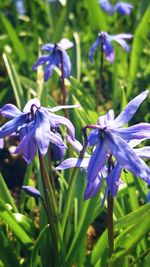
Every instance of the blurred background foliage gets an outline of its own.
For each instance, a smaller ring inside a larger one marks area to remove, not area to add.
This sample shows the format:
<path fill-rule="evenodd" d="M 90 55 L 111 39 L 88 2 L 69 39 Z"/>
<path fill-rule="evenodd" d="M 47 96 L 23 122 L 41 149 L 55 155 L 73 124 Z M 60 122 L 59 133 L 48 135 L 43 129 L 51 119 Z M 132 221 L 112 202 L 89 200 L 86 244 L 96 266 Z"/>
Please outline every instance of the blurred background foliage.
<path fill-rule="evenodd" d="M 144 90 L 150 89 L 150 33 L 149 29 L 150 21 L 150 5 L 149 0 L 131 1 L 134 6 L 131 16 L 121 16 L 116 14 L 112 17 L 101 11 L 97 0 L 64 0 L 59 1 L 37 0 L 30 1 L 26 0 L 2 0 L 0 6 L 0 106 L 10 102 L 16 104 L 21 109 L 29 98 L 40 97 L 42 105 L 53 106 L 61 103 L 61 93 L 59 77 L 59 71 L 55 72 L 51 79 L 45 84 L 43 80 L 43 72 L 41 67 L 36 73 L 31 69 L 41 52 L 40 48 L 44 43 L 57 42 L 65 37 L 74 42 L 74 47 L 68 51 L 72 64 L 71 78 L 66 82 L 68 90 L 68 104 L 80 103 L 82 108 L 69 111 L 70 119 L 75 124 L 77 138 L 82 142 L 81 128 L 89 123 L 96 123 L 98 116 L 104 113 L 114 106 L 116 116 L 130 99 Z M 47 232 L 46 220 L 43 209 L 34 199 L 28 198 L 19 190 L 19 199 L 17 203 L 17 193 L 13 191 L 15 203 L 1 177 L 0 176 L 0 214 L 1 218 L 0 225 L 1 230 L 0 238 L 1 242 L 0 249 L 0 266 L 4 267 L 21 266 L 41 266 L 45 267 L 52 266 L 52 259 L 47 254 L 47 248 L 50 243 Z M 100 207 L 100 203 L 104 193 L 84 203 L 83 197 L 85 182 L 85 174 L 83 170 L 78 172 L 77 179 L 74 185 L 71 208 L 67 219 L 64 242 L 67 253 L 66 258 L 66 266 L 70 267 L 73 261 L 78 267 L 87 266 L 105 267 L 108 255 L 106 227 L 106 207 Z M 128 266 L 128 262 L 132 263 L 140 255 L 149 248 L 150 243 L 148 234 L 149 230 L 148 216 L 150 216 L 148 204 L 140 209 L 139 207 L 146 202 L 146 196 L 148 189 L 143 182 L 129 174 L 123 173 L 124 185 L 119 192 L 115 200 L 115 228 L 117 239 L 115 245 L 118 252 L 114 261 L 123 258 L 122 262 L 114 266 Z M 95 52 L 93 65 L 88 58 L 88 52 L 99 31 L 106 31 L 111 34 L 126 33 L 131 33 L 135 36 L 130 44 L 131 50 L 125 54 L 121 47 L 115 44 L 115 51 L 116 55 L 115 62 L 111 64 L 105 60 L 104 65 L 102 92 L 101 101 L 97 112 L 95 108 L 99 75 L 100 53 Z M 36 159 L 28 168 L 21 158 L 12 158 L 9 147 L 17 144 L 18 140 L 5 141 L 5 149 L 0 151 L 1 171 L 9 187 L 15 188 L 18 184 L 20 188 L 24 178 L 24 184 L 37 185 L 42 190 L 39 174 L 39 167 Z M 63 216 L 69 181 L 71 171 L 55 174 L 58 184 L 60 216 Z M 141 107 L 131 123 L 143 121 L 149 122 L 150 116 L 150 98 Z M 149 255 L 139 264 L 133 266 L 148 267 Z M 130 232 L 130 239 L 126 238 L 128 234 Z M 120 255 L 120 245 L 123 249 Z M 130 217 L 124 217 L 131 213 Z M 13 232 L 14 238 L 10 238 Z M 10 207 L 5 204 L 9 203 Z M 128 259 L 124 256 L 128 255 Z"/>

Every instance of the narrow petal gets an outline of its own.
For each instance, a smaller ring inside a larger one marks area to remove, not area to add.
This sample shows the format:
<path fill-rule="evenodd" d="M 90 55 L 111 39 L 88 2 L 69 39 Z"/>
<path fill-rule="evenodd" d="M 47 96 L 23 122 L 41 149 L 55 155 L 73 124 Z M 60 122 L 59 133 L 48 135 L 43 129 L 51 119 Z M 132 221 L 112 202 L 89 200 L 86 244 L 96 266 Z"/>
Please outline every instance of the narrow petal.
<path fill-rule="evenodd" d="M 89 146 L 93 146 L 97 144 L 99 140 L 99 130 L 95 129 L 91 131 L 88 137 L 88 144 Z"/>
<path fill-rule="evenodd" d="M 38 69 L 36 68 L 41 65 L 47 63 L 45 62 L 49 61 L 49 57 L 51 56 L 48 55 L 44 55 L 40 57 L 33 66 L 32 69 L 34 70 Z"/>
<path fill-rule="evenodd" d="M 63 38 L 59 43 L 60 47 L 65 50 L 70 48 L 74 46 L 73 42 L 69 41 L 67 38 Z"/>
<path fill-rule="evenodd" d="M 14 152 L 16 154 L 21 152 L 21 153 L 23 157 L 29 165 L 31 163 L 34 158 L 36 154 L 37 146 L 36 148 L 36 143 L 34 137 L 35 131 L 36 129 L 35 124 L 33 121 L 26 126 L 21 128 L 20 131 L 20 137 L 21 141 Z"/>
<path fill-rule="evenodd" d="M 98 125 L 106 127 L 104 126 L 107 126 L 113 124 L 114 120 L 114 112 L 111 108 L 111 110 L 109 110 L 107 114 L 103 115 L 98 118 Z"/>
<path fill-rule="evenodd" d="M 107 152 L 104 140 L 101 138 L 96 147 L 96 148 L 93 153 L 90 159 L 90 161 L 87 170 L 87 181 L 93 181 L 100 171 L 101 171 L 105 164 L 106 160 Z"/>
<path fill-rule="evenodd" d="M 46 81 L 51 77 L 53 73 L 54 67 L 59 65 L 60 61 L 60 56 L 58 52 L 54 52 L 56 53 L 52 53 L 49 57 L 49 62 L 46 66 L 44 70 L 44 80 Z"/>
<path fill-rule="evenodd" d="M 63 109 L 77 108 L 80 108 L 81 106 L 77 104 L 78 105 L 66 105 L 58 106 L 51 108 L 44 108 L 50 111 L 51 112 L 56 112 Z"/>
<path fill-rule="evenodd" d="M 134 152 L 141 158 L 150 158 L 150 146 L 148 146 L 146 147 L 134 149 Z"/>
<path fill-rule="evenodd" d="M 22 188 L 25 192 L 27 194 L 31 196 L 36 198 L 40 198 L 41 196 L 40 191 L 35 188 L 31 186 L 22 186 Z"/>
<path fill-rule="evenodd" d="M 35 125 L 36 129 L 35 134 L 35 139 L 38 147 L 41 154 L 41 155 L 45 155 L 47 152 L 49 146 L 50 138 L 50 126 L 48 118 L 45 116 L 43 111 L 41 110 L 37 110 L 36 113 L 36 120 Z"/>
<path fill-rule="evenodd" d="M 0 115 L 6 117 L 11 118 L 15 118 L 16 116 L 20 116 L 22 113 L 15 105 L 11 104 L 7 104 L 3 106 L 0 110 Z"/>
<path fill-rule="evenodd" d="M 64 149 L 68 148 L 67 147 L 65 143 L 63 141 L 60 135 L 57 134 L 59 133 L 53 133 L 53 132 L 49 130 L 49 134 L 50 142 L 54 143 L 55 145 Z"/>
<path fill-rule="evenodd" d="M 128 123 L 128 122 L 133 116 L 135 114 L 139 107 L 146 98 L 148 96 L 149 92 L 147 89 L 146 91 L 144 91 L 133 99 L 134 100 L 131 100 L 125 108 L 119 115 L 115 120 L 114 123 L 114 127 L 116 128 L 121 127 L 127 123 Z"/>
<path fill-rule="evenodd" d="M 65 160 L 60 164 L 60 165 L 55 168 L 55 170 L 62 170 L 76 167 L 83 168 L 85 168 L 86 169 L 89 163 L 89 160 L 91 159 L 87 158 L 80 159 L 74 158 L 69 158 Z"/>
<path fill-rule="evenodd" d="M 25 114 L 21 115 L 17 117 L 16 117 L 10 121 L 9 121 L 3 125 L 0 129 L 0 138 L 2 138 L 6 136 L 8 136 L 15 132 L 16 130 L 17 132 L 18 127 L 22 125 L 27 122 L 27 116 L 28 115 Z"/>
<path fill-rule="evenodd" d="M 117 163 L 115 167 L 108 175 L 106 179 L 108 189 L 109 189 L 113 197 L 115 197 L 116 193 L 117 195 L 119 184 L 120 184 L 120 180 L 119 182 L 121 176 L 122 168 L 122 167 Z"/>
<path fill-rule="evenodd" d="M 110 41 L 114 41 L 115 40 L 116 41 L 118 39 L 132 39 L 133 37 L 133 35 L 132 34 L 120 33 L 122 34 L 112 35 L 108 35 L 107 39 Z"/>
<path fill-rule="evenodd" d="M 70 76 L 71 68 L 71 64 L 70 59 L 65 50 L 62 50 L 63 64 L 64 77 L 66 78 Z M 61 70 L 61 67 L 60 68 Z"/>
<path fill-rule="evenodd" d="M 107 40 L 104 41 L 103 49 L 106 56 L 106 59 L 111 63 L 113 63 L 115 56 L 115 52 L 113 47 L 109 41 Z"/>
<path fill-rule="evenodd" d="M 41 50 L 45 51 L 49 51 L 52 52 L 54 48 L 55 45 L 51 43 L 46 43 L 48 44 L 43 45 L 41 49 Z"/>
<path fill-rule="evenodd" d="M 80 153 L 80 152 L 83 148 L 82 144 L 77 140 L 75 139 L 76 140 L 72 140 L 72 138 L 68 135 L 66 135 L 66 139 L 68 143 L 69 142 L 75 150 L 79 153 Z"/>
<path fill-rule="evenodd" d="M 105 136 L 107 144 L 108 147 L 112 155 L 113 154 L 114 155 L 120 165 L 124 168 L 132 172 L 135 176 L 139 177 L 145 181 L 145 182 L 150 183 L 150 171 L 148 167 L 143 160 L 140 159 L 136 154 L 132 148 L 120 137 L 116 135 L 109 132 L 105 132 Z"/>
<path fill-rule="evenodd" d="M 111 131 L 118 135 L 124 139 L 128 141 L 134 139 L 141 139 L 142 142 L 144 138 L 145 139 L 149 139 L 150 137 L 150 124 L 148 123 L 139 123 L 139 124 L 132 126 L 131 126 L 127 128 L 121 128 L 113 130 Z"/>
<path fill-rule="evenodd" d="M 99 36 L 93 44 L 91 48 L 90 49 L 89 54 L 89 58 L 91 61 L 92 63 L 93 59 L 93 54 L 96 50 L 99 45 L 100 47 L 101 41 L 100 39 Z"/>
<path fill-rule="evenodd" d="M 47 111 L 46 111 L 49 118 L 50 123 L 52 127 L 58 127 L 60 125 L 65 125 L 70 133 L 71 138 L 74 140 L 75 140 L 75 130 L 73 124 L 67 119 L 65 117 L 54 114 Z"/>
<path fill-rule="evenodd" d="M 101 187 L 102 183 L 102 178 L 100 174 L 92 181 L 88 181 L 85 189 L 84 196 L 84 200 L 86 200 L 95 196 L 99 191 Z"/>

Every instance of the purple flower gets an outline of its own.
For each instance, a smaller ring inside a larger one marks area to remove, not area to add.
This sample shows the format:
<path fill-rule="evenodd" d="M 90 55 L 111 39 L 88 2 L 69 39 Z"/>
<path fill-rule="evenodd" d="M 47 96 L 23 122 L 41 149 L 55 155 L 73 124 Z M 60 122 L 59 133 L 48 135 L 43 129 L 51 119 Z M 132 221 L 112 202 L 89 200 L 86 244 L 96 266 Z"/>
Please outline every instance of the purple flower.
<path fill-rule="evenodd" d="M 22 186 L 22 188 L 25 192 L 27 194 L 30 196 L 37 198 L 41 198 L 41 196 L 40 191 L 35 188 L 31 186 Z"/>
<path fill-rule="evenodd" d="M 44 69 L 44 80 L 46 81 L 52 76 L 55 66 L 60 67 L 58 68 L 62 71 L 63 68 L 64 78 L 66 78 L 70 75 L 71 67 L 71 63 L 69 57 L 66 52 L 65 50 L 71 48 L 73 45 L 74 44 L 67 39 L 65 38 L 58 43 L 52 44 L 53 43 L 45 44 L 42 48 L 42 50 L 50 52 L 50 54 L 41 56 L 34 65 L 32 70 L 36 70 L 39 65 L 46 64 L 45 68 Z"/>
<path fill-rule="evenodd" d="M 98 3 L 99 1 L 99 5 L 100 5 L 102 10 L 107 13 L 111 15 L 115 14 L 114 13 L 114 9 L 112 5 L 110 4 L 109 0 L 99 0 Z"/>
<path fill-rule="evenodd" d="M 115 35 L 109 35 L 108 33 L 104 32 L 100 32 L 96 40 L 93 44 L 89 52 L 89 57 L 92 62 L 93 58 L 93 53 L 96 51 L 97 47 L 102 46 L 103 52 L 105 53 L 106 57 L 106 58 L 109 62 L 113 63 L 115 56 L 115 52 L 113 47 L 112 42 L 115 41 L 119 44 L 121 45 L 125 52 L 129 50 L 129 47 L 124 39 L 132 39 L 133 37 L 133 35 L 131 34 L 124 34 L 126 33 Z"/>
<path fill-rule="evenodd" d="M 90 159 L 87 171 L 87 180 L 93 181 L 98 174 L 105 165 L 107 156 L 109 155 L 113 155 L 120 166 L 132 172 L 135 176 L 139 177 L 148 183 L 150 182 L 150 171 L 148 167 L 135 151 L 132 149 L 128 143 L 131 140 L 139 140 L 139 142 L 145 138 L 150 138 L 150 124 L 146 123 L 142 123 L 126 128 L 120 128 L 128 123 L 137 110 L 138 108 L 147 96 L 149 92 L 148 90 L 143 92 L 132 100 L 129 103 L 116 119 L 114 117 L 114 111 L 110 110 L 106 115 L 99 117 L 98 121 L 98 125 L 90 125 L 86 127 L 88 128 L 95 129 L 90 134 L 88 138 L 89 142 L 89 145 L 96 146 L 96 147 Z"/>
<path fill-rule="evenodd" d="M 116 11 L 121 15 L 128 15 L 128 17 L 131 13 L 133 8 L 133 5 L 129 3 L 123 2 L 118 2 L 114 7 L 114 11 Z"/>
<path fill-rule="evenodd" d="M 66 144 L 63 141 L 60 135 L 56 134 L 53 130 L 61 125 L 65 125 L 69 131 L 70 135 L 73 140 L 75 139 L 75 132 L 74 127 L 70 121 L 64 117 L 52 113 L 64 108 L 70 108 L 78 106 L 61 106 L 50 108 L 41 107 L 39 100 L 35 98 L 29 101 L 24 108 L 23 113 L 12 104 L 7 104 L 0 109 L 0 114 L 4 116 L 12 119 L 3 125 L 0 129 L 0 138 L 10 135 L 17 132 L 20 136 L 20 143 L 16 149 L 15 153 L 21 152 L 27 163 L 30 163 L 33 159 L 36 153 L 37 147 L 43 157 L 47 152 L 50 142 L 55 144 L 55 145 L 64 149 L 66 148 Z"/>
<path fill-rule="evenodd" d="M 130 15 L 133 8 L 133 5 L 130 3 L 122 2 L 118 2 L 116 5 L 112 6 L 109 1 L 110 0 L 99 0 L 99 3 L 103 11 L 104 11 L 110 15 L 114 15 L 115 10 L 116 11 L 121 15 Z"/>
<path fill-rule="evenodd" d="M 123 126 L 130 120 L 137 110 L 138 108 L 148 95 L 149 91 L 148 90 L 143 92 L 132 100 L 129 103 L 116 119 L 114 117 L 114 111 L 110 110 L 106 115 L 99 117 L 97 125 L 89 125 L 85 127 L 88 128 L 93 129 L 88 137 L 88 145 L 94 147 L 93 155 L 89 156 L 88 153 L 83 159 L 79 158 L 71 158 L 67 159 L 57 166 L 56 170 L 60 170 L 69 168 L 74 167 L 79 167 L 87 169 L 87 182 L 84 196 L 84 200 L 90 198 L 96 194 L 99 190 L 101 186 L 102 181 L 102 177 L 105 178 L 106 184 L 106 190 L 104 200 L 107 195 L 108 190 L 110 190 L 113 197 L 116 195 L 120 182 L 120 178 L 123 167 L 124 168 L 132 172 L 135 176 L 139 177 L 145 181 L 146 183 L 150 184 L 150 169 L 141 158 L 145 157 L 150 158 L 150 147 L 146 147 L 137 149 L 132 149 L 137 145 L 144 139 L 150 138 L 150 124 L 146 123 L 137 124 L 137 125 L 126 128 L 120 128 Z M 115 162 L 113 162 L 113 166 L 107 173 L 106 161 L 112 154 L 115 158 Z M 80 151 L 83 147 L 76 141 L 71 142 L 75 149 Z"/>

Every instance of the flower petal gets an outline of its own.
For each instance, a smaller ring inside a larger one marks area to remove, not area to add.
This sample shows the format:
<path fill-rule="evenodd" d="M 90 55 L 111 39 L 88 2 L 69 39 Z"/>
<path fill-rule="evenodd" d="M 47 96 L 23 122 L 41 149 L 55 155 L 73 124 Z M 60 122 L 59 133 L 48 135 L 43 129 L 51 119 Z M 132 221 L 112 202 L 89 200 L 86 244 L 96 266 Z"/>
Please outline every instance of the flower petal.
<path fill-rule="evenodd" d="M 115 56 L 115 52 L 113 47 L 110 42 L 106 39 L 104 42 L 103 49 L 106 56 L 106 59 L 111 63 L 113 63 Z"/>
<path fill-rule="evenodd" d="M 132 148 L 120 137 L 116 135 L 109 132 L 105 132 L 105 136 L 108 148 L 110 149 L 111 154 L 113 154 L 117 160 L 120 165 L 124 168 L 132 172 L 135 176 L 139 177 L 145 181 L 145 182 L 150 183 L 150 170 L 143 160 L 140 159 L 136 154 Z"/>
<path fill-rule="evenodd" d="M 139 123 L 139 124 L 131 126 L 127 128 L 121 128 L 113 130 L 111 131 L 113 132 L 117 135 L 118 135 L 124 139 L 128 141 L 134 139 L 141 139 L 142 142 L 144 138 L 145 139 L 149 139 L 150 137 L 150 124 L 148 123 Z"/>
<path fill-rule="evenodd" d="M 89 58 L 91 61 L 92 63 L 93 59 L 93 54 L 96 50 L 97 48 L 101 43 L 101 41 L 99 37 L 98 37 L 94 43 L 93 44 L 91 48 L 90 49 L 89 54 Z"/>
<path fill-rule="evenodd" d="M 60 61 L 60 56 L 57 50 L 56 52 L 51 54 L 49 57 L 49 63 L 45 66 L 44 71 L 44 80 L 46 81 L 51 77 L 53 73 L 54 67 L 59 65 Z"/>
<path fill-rule="evenodd" d="M 31 186 L 22 186 L 22 188 L 25 192 L 26 193 L 31 196 L 36 198 L 40 198 L 41 196 L 40 191 L 35 188 Z"/>
<path fill-rule="evenodd" d="M 3 125 L 0 129 L 0 138 L 2 138 L 6 136 L 10 135 L 16 131 L 17 131 L 18 127 L 22 125 L 27 122 L 27 116 L 26 114 L 22 114 L 22 115 L 16 117 L 10 121 L 9 121 Z"/>
<path fill-rule="evenodd" d="M 131 100 L 125 108 L 119 115 L 115 120 L 114 123 L 114 127 L 116 128 L 121 127 L 127 123 L 128 123 L 128 122 L 133 116 L 134 115 L 141 104 L 146 98 L 148 96 L 149 92 L 147 89 L 146 91 L 144 91 L 133 99 L 134 100 Z"/>
<path fill-rule="evenodd" d="M 66 78 L 70 76 L 71 68 L 71 63 L 70 59 L 65 50 L 62 50 L 63 65 L 64 77 Z M 61 70 L 61 67 L 60 68 Z"/>
<path fill-rule="evenodd" d="M 150 158 L 150 146 L 148 146 L 146 147 L 134 149 L 134 152 L 141 158 Z"/>
<path fill-rule="evenodd" d="M 91 131 L 88 137 L 88 144 L 89 146 L 93 146 L 96 145 L 99 140 L 99 130 L 95 129 Z"/>
<path fill-rule="evenodd" d="M 60 165 L 55 168 L 55 170 L 62 170 L 76 167 L 83 168 L 85 168 L 86 169 L 89 163 L 89 160 L 91 159 L 87 158 L 82 158 L 84 159 L 78 158 L 80 159 L 76 158 L 69 158 L 65 160 L 60 164 Z"/>
<path fill-rule="evenodd" d="M 82 144 L 77 140 L 75 139 L 76 140 L 72 140 L 72 138 L 68 135 L 66 135 L 66 139 L 68 143 L 69 142 L 76 151 L 80 153 L 80 152 L 83 148 Z"/>
<path fill-rule="evenodd" d="M 106 127 L 104 126 L 107 126 L 113 124 L 114 120 L 114 110 L 110 109 L 112 110 L 109 110 L 107 114 L 103 115 L 98 118 L 98 125 Z"/>
<path fill-rule="evenodd" d="M 54 143 L 55 145 L 64 149 L 68 148 L 67 147 L 65 143 L 63 141 L 60 134 L 59 136 L 58 133 L 53 133 L 53 132 L 49 130 L 49 134 L 50 142 Z"/>
<path fill-rule="evenodd" d="M 60 47 L 65 50 L 70 48 L 74 46 L 73 42 L 70 41 L 66 38 L 65 38 L 61 39 L 61 41 L 59 43 Z"/>
<path fill-rule="evenodd" d="M 120 164 L 117 163 L 114 169 L 112 170 L 111 171 L 108 175 L 106 179 L 108 189 L 109 189 L 113 197 L 115 197 L 116 193 L 117 195 L 119 185 L 120 183 L 119 181 L 121 176 L 122 168 L 120 165 Z"/>
<path fill-rule="evenodd" d="M 87 170 L 87 181 L 93 181 L 98 174 L 104 166 L 105 164 L 107 153 L 106 147 L 105 145 L 105 141 L 101 138 L 96 147 L 96 148 L 93 153 L 90 159 L 90 161 Z"/>
<path fill-rule="evenodd" d="M 31 111 L 31 107 L 34 106 L 37 108 L 40 108 L 41 105 L 39 99 L 35 98 L 31 99 L 26 103 L 26 104 L 23 110 L 24 113 L 30 113 Z"/>
<path fill-rule="evenodd" d="M 37 110 L 36 113 L 36 120 L 35 125 L 36 129 L 35 134 L 35 139 L 38 147 L 41 154 L 41 155 L 45 155 L 47 152 L 49 146 L 50 138 L 50 126 L 48 118 L 47 118 L 42 110 Z"/>
<path fill-rule="evenodd" d="M 103 11 L 104 11 L 110 14 L 111 15 L 113 15 L 114 11 L 113 7 L 108 0 L 99 0 L 99 3 Z"/>
<path fill-rule="evenodd" d="M 48 44 L 43 45 L 41 49 L 41 50 L 45 51 L 49 51 L 52 52 L 55 46 L 55 45 L 51 43 L 46 43 Z"/>
<path fill-rule="evenodd" d="M 40 57 L 33 66 L 32 69 L 32 70 L 36 70 L 38 66 L 39 66 L 46 63 L 48 61 L 49 61 L 50 56 L 48 55 L 44 55 Z"/>
<path fill-rule="evenodd" d="M 121 15 L 130 15 L 132 11 L 133 7 L 133 5 L 129 3 L 119 2 L 114 6 L 114 10 L 119 11 L 117 12 Z"/>
<path fill-rule="evenodd" d="M 15 105 L 11 104 L 7 104 L 3 106 L 0 110 L 0 115 L 6 117 L 11 118 L 15 118 L 16 116 L 20 116 L 22 113 Z"/>
<path fill-rule="evenodd" d="M 85 189 L 84 196 L 84 200 L 86 200 L 95 196 L 99 191 L 101 187 L 102 183 L 102 179 L 101 175 L 99 175 L 92 181 L 88 181 Z"/>
<path fill-rule="evenodd" d="M 50 122 L 50 125 L 53 127 L 57 127 L 62 124 L 63 125 L 65 125 L 69 131 L 70 133 L 71 138 L 74 140 L 75 140 L 75 130 L 73 125 L 69 120 L 62 116 L 57 115 L 49 112 L 45 110 L 45 113 L 46 111 Z"/>
<path fill-rule="evenodd" d="M 81 106 L 77 104 L 78 105 L 63 105 L 50 108 L 43 108 L 49 110 L 51 112 L 56 112 L 63 109 L 77 108 L 80 108 Z"/>

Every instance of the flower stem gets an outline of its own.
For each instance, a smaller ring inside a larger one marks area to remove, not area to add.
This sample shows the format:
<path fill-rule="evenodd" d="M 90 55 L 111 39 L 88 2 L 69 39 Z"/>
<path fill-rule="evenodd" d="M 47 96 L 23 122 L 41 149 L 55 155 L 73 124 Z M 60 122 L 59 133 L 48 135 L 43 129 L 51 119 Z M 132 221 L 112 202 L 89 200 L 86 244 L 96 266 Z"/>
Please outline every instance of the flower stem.
<path fill-rule="evenodd" d="M 62 104 L 65 105 L 67 104 L 67 100 L 66 102 L 67 96 L 67 92 L 65 84 L 64 71 L 64 65 L 63 58 L 63 54 L 64 53 L 60 52 L 61 62 L 61 84 L 63 96 L 63 99 Z M 65 108 L 64 110 L 64 114 L 67 119 L 68 117 L 68 112 Z"/>
<path fill-rule="evenodd" d="M 59 252 L 60 246 L 62 243 L 62 237 L 61 232 L 60 225 L 58 221 L 57 207 L 54 194 L 53 191 L 52 185 L 46 169 L 44 159 L 40 153 L 39 151 L 38 156 L 39 154 L 39 159 L 41 174 L 43 186 L 45 201 L 45 208 L 47 212 L 48 222 L 50 225 L 50 229 L 52 240 L 52 248 L 54 260 L 54 266 L 56 267 L 60 266 L 60 259 Z"/>
<path fill-rule="evenodd" d="M 109 190 L 108 192 L 108 200 L 107 198 L 108 204 L 108 209 L 107 207 L 108 214 L 107 212 L 108 220 L 108 240 L 109 248 L 109 252 L 110 258 L 114 252 L 114 244 L 113 229 L 113 201 L 114 203 L 113 198 Z"/>
<path fill-rule="evenodd" d="M 103 72 L 103 54 L 104 56 L 103 49 L 103 41 L 100 46 L 100 54 L 101 52 L 100 61 L 99 76 L 98 87 L 97 98 L 96 109 L 98 109 L 99 102 L 102 92 L 102 86 Z"/>

